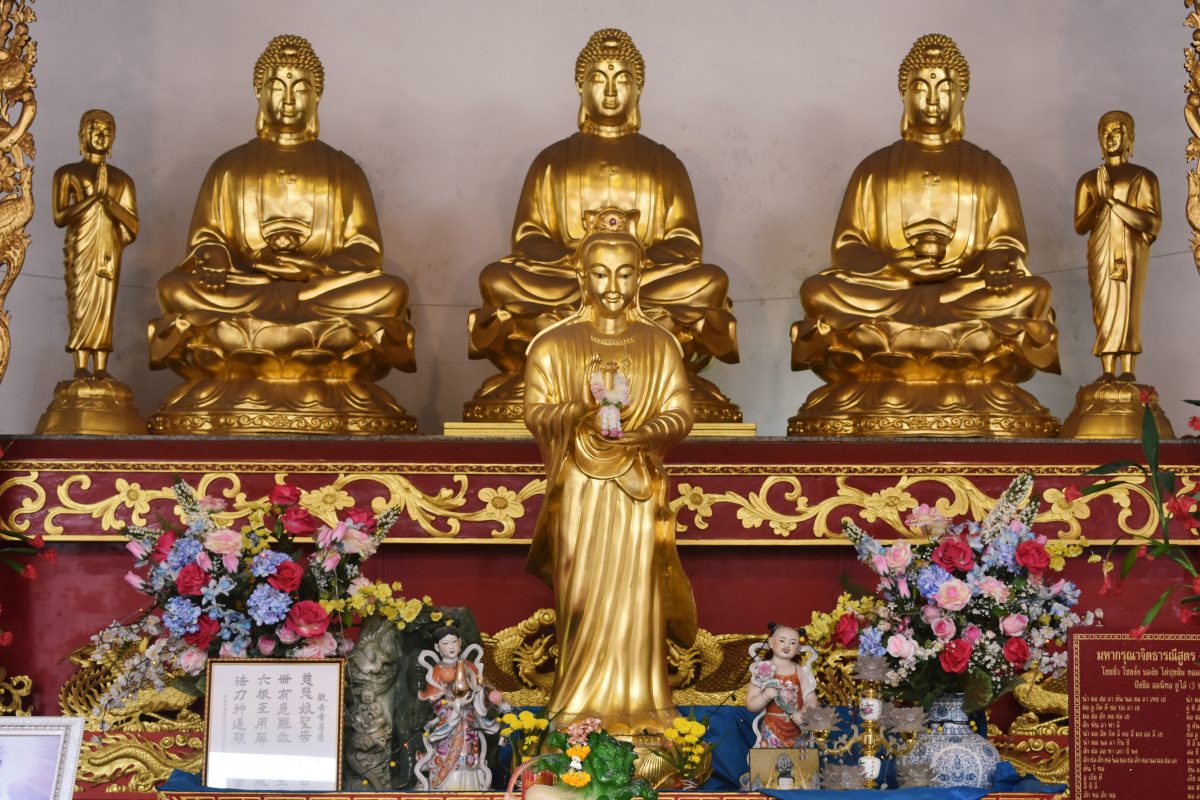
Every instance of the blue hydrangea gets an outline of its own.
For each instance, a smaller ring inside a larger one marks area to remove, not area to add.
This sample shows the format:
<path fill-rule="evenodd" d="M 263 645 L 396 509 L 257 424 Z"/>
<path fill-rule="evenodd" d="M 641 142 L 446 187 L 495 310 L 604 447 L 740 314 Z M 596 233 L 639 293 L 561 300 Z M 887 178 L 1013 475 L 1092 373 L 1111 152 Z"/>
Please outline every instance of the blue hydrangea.
<path fill-rule="evenodd" d="M 924 598 L 932 598 L 943 584 L 952 577 L 950 573 L 936 564 L 932 564 L 917 572 L 917 589 Z"/>
<path fill-rule="evenodd" d="M 251 629 L 251 621 L 243 614 L 233 609 L 223 609 L 220 621 L 221 625 L 219 635 L 223 640 L 228 641 L 238 637 L 248 636 Z"/>
<path fill-rule="evenodd" d="M 148 587 L 154 592 L 157 593 L 169 587 L 174 588 L 175 582 L 174 577 L 169 567 L 164 562 L 153 566 L 148 574 L 146 579 Z"/>
<path fill-rule="evenodd" d="M 1019 571 L 1015 556 L 1017 542 L 1015 536 L 1009 532 L 1000 536 L 986 549 L 981 558 L 982 564 L 990 569 L 999 567 L 1014 573 Z"/>
<path fill-rule="evenodd" d="M 216 581 L 210 581 L 202 590 L 202 599 L 205 606 L 215 605 L 219 596 L 229 593 L 236 585 L 232 579 L 227 575 L 223 575 Z"/>
<path fill-rule="evenodd" d="M 291 559 L 287 555 L 276 551 L 266 550 L 255 556 L 252 562 L 251 568 L 251 572 L 254 576 L 262 578 L 270 577 L 275 574 L 280 564 Z"/>
<path fill-rule="evenodd" d="M 181 538 L 174 543 L 167 557 L 166 562 L 171 569 L 177 571 L 194 562 L 202 549 L 202 545 L 198 540 L 189 538 Z"/>
<path fill-rule="evenodd" d="M 197 631 L 199 626 L 200 608 L 187 598 L 181 597 L 174 597 L 167 601 L 164 607 L 163 621 L 164 625 L 170 634 L 176 637 L 180 637 Z"/>
<path fill-rule="evenodd" d="M 292 598 L 286 593 L 282 592 L 267 584 L 261 584 L 255 588 L 247 602 L 247 610 L 251 618 L 260 625 L 271 625 L 281 622 L 286 616 L 292 604 Z"/>
<path fill-rule="evenodd" d="M 859 656 L 883 656 L 886 652 L 882 642 L 882 632 L 878 629 L 870 626 L 861 632 L 859 640 Z"/>
<path fill-rule="evenodd" d="M 1074 606 L 1080 601 L 1081 591 L 1073 582 L 1065 581 L 1060 591 L 1061 602 L 1070 606 Z"/>

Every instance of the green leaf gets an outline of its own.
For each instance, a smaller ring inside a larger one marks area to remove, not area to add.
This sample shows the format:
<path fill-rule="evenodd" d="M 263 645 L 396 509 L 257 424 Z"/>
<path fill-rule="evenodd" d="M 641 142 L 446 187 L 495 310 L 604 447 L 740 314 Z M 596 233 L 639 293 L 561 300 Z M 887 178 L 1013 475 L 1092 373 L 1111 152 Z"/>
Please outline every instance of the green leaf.
<path fill-rule="evenodd" d="M 1194 405 L 1200 406 L 1200 400 L 1190 399 L 1185 399 L 1183 402 Z"/>
<path fill-rule="evenodd" d="M 1165 604 L 1170 595 L 1180 587 L 1175 586 L 1164 590 L 1152 607 L 1147 612 L 1143 618 L 1141 626 L 1148 627 L 1157 616 Z"/>
<path fill-rule="evenodd" d="M 1159 471 L 1159 438 L 1157 426 L 1151 409 L 1148 405 L 1144 407 L 1142 423 L 1142 444 L 1150 472 L 1157 475 Z"/>
<path fill-rule="evenodd" d="M 967 673 L 963 707 L 966 712 L 971 713 L 985 709 L 990 705 L 994 697 L 993 693 L 994 689 L 992 680 L 989 674 L 979 669 L 972 669 Z"/>
<path fill-rule="evenodd" d="M 1163 470 L 1158 473 L 1159 479 L 1158 481 L 1161 491 L 1165 493 L 1174 494 L 1175 490 L 1177 476 L 1175 472 L 1167 470 Z"/>
<path fill-rule="evenodd" d="M 1124 486 L 1128 486 L 1129 482 L 1122 480 L 1108 481 L 1095 484 L 1086 487 L 1081 490 L 1081 495 L 1086 496 L 1098 493 L 1106 490 L 1112 488 Z"/>
<path fill-rule="evenodd" d="M 1127 576 L 1134 566 L 1139 556 L 1139 552 L 1140 548 L 1136 547 L 1130 547 L 1127 551 L 1123 559 L 1119 575 L 1122 580 Z"/>
<path fill-rule="evenodd" d="M 203 695 L 203 689 L 199 688 L 199 680 L 196 676 L 182 675 L 172 679 L 168 685 L 184 693 L 195 697 L 199 697 Z"/>
<path fill-rule="evenodd" d="M 1083 473 L 1085 475 L 1105 475 L 1118 473 L 1130 468 L 1133 468 L 1144 471 L 1144 468 L 1138 463 L 1127 459 L 1112 462 L 1089 470 Z"/>

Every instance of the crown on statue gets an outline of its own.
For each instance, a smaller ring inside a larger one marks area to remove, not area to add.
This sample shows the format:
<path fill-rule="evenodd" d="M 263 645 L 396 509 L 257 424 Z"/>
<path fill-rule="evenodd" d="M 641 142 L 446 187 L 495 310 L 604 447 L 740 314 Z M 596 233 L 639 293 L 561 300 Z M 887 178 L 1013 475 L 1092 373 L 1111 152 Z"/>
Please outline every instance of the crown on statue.
<path fill-rule="evenodd" d="M 637 237 L 637 224 L 640 218 L 640 211 L 636 209 L 625 210 L 615 207 L 605 207 L 595 210 L 588 210 L 584 212 L 584 221 L 585 235 L 597 233 L 623 233 Z"/>

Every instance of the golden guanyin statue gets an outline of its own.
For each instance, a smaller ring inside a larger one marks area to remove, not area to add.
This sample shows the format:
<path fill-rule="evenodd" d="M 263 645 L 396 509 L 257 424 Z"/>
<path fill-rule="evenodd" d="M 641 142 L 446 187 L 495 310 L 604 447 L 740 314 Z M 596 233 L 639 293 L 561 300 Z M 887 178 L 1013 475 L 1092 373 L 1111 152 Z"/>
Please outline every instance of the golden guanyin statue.
<path fill-rule="evenodd" d="M 403 433 L 415 431 L 415 422 L 377 382 L 391 369 L 415 370 L 407 286 L 400 278 L 382 272 L 382 239 L 371 190 L 362 169 L 349 156 L 319 141 L 317 108 L 323 91 L 324 69 L 307 41 L 294 35 L 273 38 L 254 67 L 253 85 L 258 99 L 257 137 L 217 158 L 203 181 L 192 219 L 186 258 L 158 282 L 158 297 L 164 315 L 150 324 L 149 334 L 151 367 L 172 369 L 186 378 L 149 422 L 157 432 L 292 433 Z"/>
<path fill-rule="evenodd" d="M 539 445 L 547 470 L 546 499 L 538 519 L 527 568 L 554 588 L 558 651 L 556 677 L 547 708 L 562 725 L 586 716 L 599 716 L 613 733 L 660 732 L 676 716 L 667 675 L 668 638 L 688 647 L 696 636 L 695 604 L 677 554 L 663 459 L 667 450 L 687 435 L 694 421 L 688 378 L 678 340 L 638 308 L 638 288 L 649 262 L 638 231 L 638 212 L 606 208 L 581 216 L 586 234 L 568 263 L 584 293 L 579 310 L 541 332 L 530 345 L 526 368 L 525 421 Z"/>
<path fill-rule="evenodd" d="M 918 39 L 900 66 L 898 82 L 904 109 L 900 140 L 868 156 L 852 174 L 838 217 L 832 243 L 832 266 L 802 283 L 801 298 L 806 318 L 791 327 L 793 370 L 811 369 L 827 383 L 813 392 L 789 425 L 789 434 L 801 435 L 1053 436 L 1059 424 L 1033 396 L 1016 386 L 1039 370 L 1058 372 L 1057 340 L 1048 282 L 1031 275 L 1026 265 L 1027 239 L 1016 187 L 1008 170 L 995 156 L 963 139 L 963 107 L 969 88 L 969 67 L 953 40 L 933 33 Z"/>
<path fill-rule="evenodd" d="M 741 422 L 741 412 L 713 384 L 697 375 L 713 358 L 737 363 L 736 323 L 727 293 L 728 277 L 719 266 L 703 263 L 701 231 L 692 186 L 684 165 L 670 150 L 640 133 L 639 99 L 645 80 L 643 59 L 627 33 L 609 28 L 595 33 L 576 59 L 575 80 L 580 97 L 579 132 L 543 150 L 528 171 L 515 213 L 512 254 L 484 268 L 479 279 L 483 305 L 469 314 L 470 356 L 490 359 L 500 373 L 486 379 L 464 410 L 466 421 L 521 420 L 526 349 L 537 332 L 577 311 L 581 290 L 570 263 L 584 234 L 584 211 L 607 206 L 639 209 L 638 233 L 648 256 L 642 280 L 641 303 L 644 313 L 675 335 L 682 347 L 698 421 Z"/>
<path fill-rule="evenodd" d="M 1100 118 L 1097 131 L 1103 163 L 1080 177 L 1075 191 L 1075 231 L 1088 237 L 1088 274 L 1096 336 L 1092 352 L 1101 360 L 1102 376 L 1078 391 L 1074 409 L 1064 422 L 1062 436 L 1077 438 L 1140 438 L 1143 420 L 1142 386 L 1135 383 L 1135 361 L 1142 348 L 1140 334 L 1143 295 L 1150 263 L 1150 248 L 1161 227 L 1160 189 L 1157 177 L 1149 169 L 1130 163 L 1134 139 L 1134 119 L 1124 111 L 1109 111 Z M 1173 437 L 1171 426 L 1155 399 L 1150 403 L 1161 437 Z"/>

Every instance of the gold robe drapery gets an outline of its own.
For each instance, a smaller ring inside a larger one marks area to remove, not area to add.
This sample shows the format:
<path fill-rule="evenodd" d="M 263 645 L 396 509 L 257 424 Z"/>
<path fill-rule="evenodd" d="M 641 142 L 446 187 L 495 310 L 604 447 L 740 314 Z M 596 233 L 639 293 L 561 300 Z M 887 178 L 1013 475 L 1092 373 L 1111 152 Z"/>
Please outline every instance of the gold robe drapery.
<path fill-rule="evenodd" d="M 667 638 L 689 645 L 697 633 L 694 600 L 677 554 L 663 458 L 667 449 L 686 435 L 692 425 L 692 406 L 679 346 L 669 333 L 641 315 L 618 337 L 601 336 L 593 329 L 586 310 L 537 336 L 530 348 L 526 370 L 526 422 L 539 444 L 547 468 L 547 491 L 526 568 L 552 586 L 556 599 L 558 655 L 556 679 L 547 708 L 566 722 L 594 714 L 616 731 L 661 730 L 675 714 L 667 673 Z M 574 418 L 566 404 L 576 401 L 595 407 L 588 387 L 593 357 L 610 358 L 613 349 L 629 358 L 630 405 L 621 416 L 623 429 L 645 431 L 648 439 L 637 444 L 616 443 L 598 435 L 591 414 Z"/>

